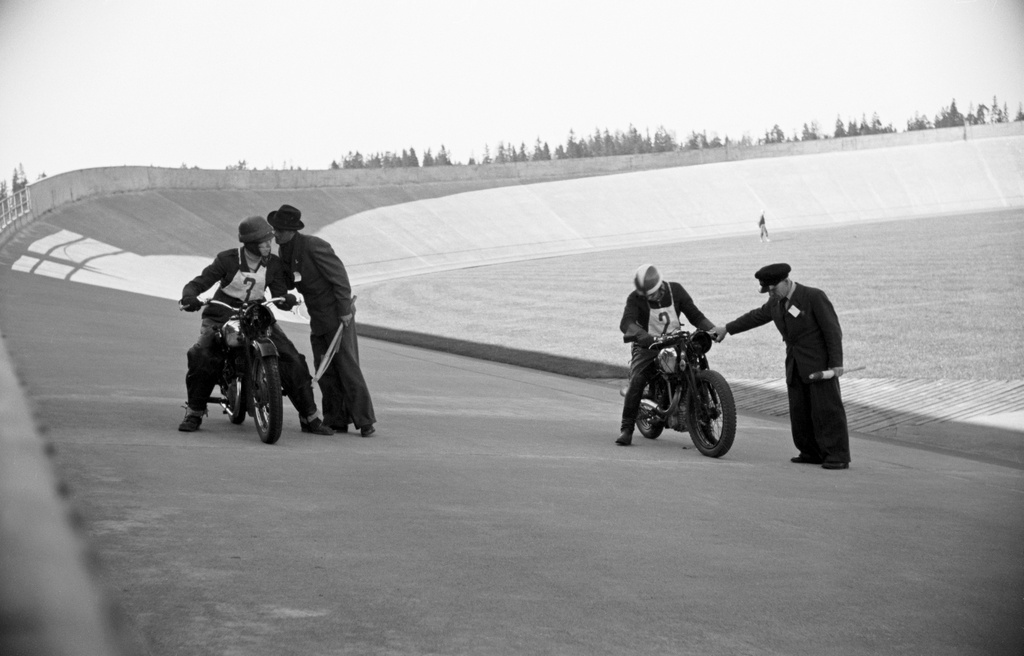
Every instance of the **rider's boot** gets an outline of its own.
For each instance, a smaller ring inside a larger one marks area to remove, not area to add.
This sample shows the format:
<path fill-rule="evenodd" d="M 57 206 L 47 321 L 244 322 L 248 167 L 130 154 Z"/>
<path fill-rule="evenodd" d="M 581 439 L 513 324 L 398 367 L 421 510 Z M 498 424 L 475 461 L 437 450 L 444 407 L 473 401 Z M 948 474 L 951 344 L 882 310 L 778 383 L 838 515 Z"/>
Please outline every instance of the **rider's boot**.
<path fill-rule="evenodd" d="M 632 444 L 632 438 L 635 425 L 635 421 L 631 420 L 623 419 L 621 425 L 620 437 L 614 442 L 618 445 L 623 446 L 628 446 Z"/>
<path fill-rule="evenodd" d="M 179 425 L 178 430 L 182 432 L 194 432 L 198 429 L 202 421 L 202 417 L 206 414 L 205 410 L 196 410 L 186 406 L 186 413 L 183 420 Z"/>
<path fill-rule="evenodd" d="M 300 428 L 301 432 L 322 435 L 334 435 L 334 430 L 325 424 L 318 415 L 315 415 L 308 419 L 300 418 Z"/>

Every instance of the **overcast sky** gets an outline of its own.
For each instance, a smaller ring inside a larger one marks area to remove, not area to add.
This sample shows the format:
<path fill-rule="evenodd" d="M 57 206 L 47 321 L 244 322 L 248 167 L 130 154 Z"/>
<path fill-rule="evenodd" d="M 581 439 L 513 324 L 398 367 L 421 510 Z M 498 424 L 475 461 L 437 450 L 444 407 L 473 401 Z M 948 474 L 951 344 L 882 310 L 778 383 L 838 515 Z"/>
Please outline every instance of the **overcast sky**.
<path fill-rule="evenodd" d="M 916 112 L 932 118 L 954 98 L 964 114 L 972 103 L 1006 103 L 1012 116 L 1024 98 L 1024 1 L 1020 0 L 577 0 L 281 0 L 0 0 L 0 177 L 10 180 L 13 168 L 22 163 L 29 181 L 70 170 L 118 165 L 191 166 L 220 169 L 244 159 L 251 168 L 327 168 L 350 152 L 437 151 L 442 144 L 461 163 L 502 141 L 531 148 L 538 137 L 553 149 L 573 131 L 587 135 L 596 129 L 655 131 L 661 124 L 683 139 L 693 130 L 739 139 L 746 133 L 756 139 L 777 123 L 789 136 L 814 120 L 831 135 L 838 114 L 845 120 L 875 113 L 902 132 Z"/>

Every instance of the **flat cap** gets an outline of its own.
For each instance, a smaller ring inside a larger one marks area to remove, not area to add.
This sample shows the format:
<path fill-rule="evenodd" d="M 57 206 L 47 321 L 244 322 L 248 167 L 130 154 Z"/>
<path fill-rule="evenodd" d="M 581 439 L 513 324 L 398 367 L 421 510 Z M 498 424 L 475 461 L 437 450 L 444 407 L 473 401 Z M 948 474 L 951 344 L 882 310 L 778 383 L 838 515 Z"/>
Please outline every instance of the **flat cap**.
<path fill-rule="evenodd" d="M 775 285 L 784 280 L 788 277 L 791 270 L 790 264 L 782 263 L 774 263 L 766 266 L 760 269 L 755 273 L 755 278 L 761 283 L 760 293 L 765 293 L 769 291 L 768 286 Z"/>

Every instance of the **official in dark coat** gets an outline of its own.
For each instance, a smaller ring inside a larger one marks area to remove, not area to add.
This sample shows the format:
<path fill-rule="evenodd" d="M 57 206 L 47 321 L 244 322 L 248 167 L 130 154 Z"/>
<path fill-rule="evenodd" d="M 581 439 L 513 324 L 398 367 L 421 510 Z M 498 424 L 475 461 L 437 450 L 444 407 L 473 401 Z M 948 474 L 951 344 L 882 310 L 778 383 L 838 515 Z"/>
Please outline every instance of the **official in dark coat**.
<path fill-rule="evenodd" d="M 754 275 L 761 285 L 761 293 L 769 292 L 771 296 L 765 304 L 714 330 L 720 342 L 728 333 L 733 335 L 774 321 L 786 345 L 786 376 L 792 434 L 799 453 L 792 462 L 820 464 L 827 469 L 847 469 L 850 461 L 848 426 L 838 378 L 843 374 L 842 331 L 833 305 L 823 291 L 795 283 L 788 278 L 792 267 L 781 262 L 763 267 Z M 833 377 L 812 382 L 809 375 L 830 370 L 835 373 Z"/>
<path fill-rule="evenodd" d="M 287 299 L 276 303 L 281 309 L 289 310 L 297 300 L 288 291 L 288 278 L 281 260 L 271 253 L 272 228 L 262 216 L 251 216 L 239 224 L 239 240 L 243 245 L 239 250 L 231 249 L 219 253 L 213 262 L 183 288 L 180 307 L 188 312 L 203 310 L 200 337 L 187 353 L 188 367 L 186 382 L 188 397 L 186 415 L 179 427 L 179 431 L 190 432 L 198 429 L 206 412 L 208 400 L 218 381 L 223 364 L 215 343 L 220 337 L 221 328 L 234 312 L 223 304 L 237 308 L 247 301 L 264 298 L 266 290 L 270 289 L 272 297 Z M 277 348 L 283 390 L 299 413 L 301 431 L 330 436 L 334 432 L 323 424 L 315 402 L 307 363 L 276 321 L 272 326 L 270 338 Z M 213 298 L 217 303 L 204 304 L 198 297 L 215 284 L 219 284 Z"/>
<path fill-rule="evenodd" d="M 320 238 L 299 233 L 304 227 L 299 209 L 286 204 L 268 215 L 268 222 L 273 227 L 281 258 L 296 290 L 302 294 L 310 317 L 311 345 L 317 371 L 339 327 L 344 326 L 338 350 L 319 382 L 325 423 L 345 433 L 350 422 L 359 428 L 363 438 L 374 434 L 376 420 L 371 397 L 359 364 L 357 335 L 351 286 L 344 265 L 328 242 Z"/>

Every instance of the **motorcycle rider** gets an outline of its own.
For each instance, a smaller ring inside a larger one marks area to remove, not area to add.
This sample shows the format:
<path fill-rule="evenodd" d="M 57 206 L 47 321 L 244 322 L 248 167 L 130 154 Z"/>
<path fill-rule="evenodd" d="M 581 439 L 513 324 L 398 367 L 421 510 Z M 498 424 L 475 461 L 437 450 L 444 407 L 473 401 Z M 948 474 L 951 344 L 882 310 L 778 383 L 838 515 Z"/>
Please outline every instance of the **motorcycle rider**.
<path fill-rule="evenodd" d="M 268 287 L 274 298 L 284 297 L 275 304 L 283 310 L 289 310 L 298 302 L 294 295 L 287 293 L 288 282 L 281 260 L 271 253 L 274 230 L 263 217 L 258 215 L 246 218 L 238 226 L 238 237 L 243 247 L 221 252 L 203 272 L 183 287 L 180 309 L 191 312 L 204 308 L 198 296 L 219 282 L 213 299 L 237 308 L 247 300 L 263 298 Z M 205 305 L 199 338 L 187 353 L 188 367 L 186 382 L 188 397 L 185 416 L 177 430 L 190 433 L 198 429 L 205 414 L 208 400 L 219 379 L 223 361 L 214 347 L 219 329 L 231 316 L 232 310 L 216 303 Z M 276 322 L 272 326 L 270 339 L 277 348 L 282 387 L 299 414 L 302 431 L 330 436 L 334 431 L 323 424 L 313 396 L 311 376 L 305 359 Z"/>
<path fill-rule="evenodd" d="M 620 434 L 615 443 L 621 446 L 632 445 L 632 438 L 644 388 L 658 373 L 655 361 L 658 351 L 647 348 L 655 342 L 655 335 L 661 335 L 681 328 L 680 313 L 699 329 L 711 331 L 715 325 L 696 306 L 688 293 L 679 282 L 663 281 L 657 268 L 651 264 L 642 264 L 634 274 L 635 290 L 628 295 L 620 324 L 624 342 L 632 343 L 629 379 L 623 406 Z"/>

